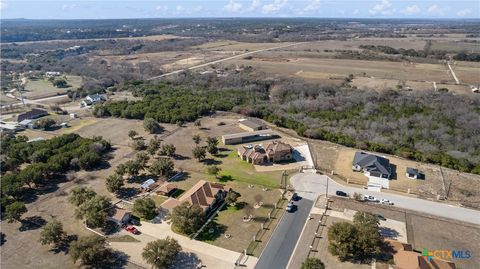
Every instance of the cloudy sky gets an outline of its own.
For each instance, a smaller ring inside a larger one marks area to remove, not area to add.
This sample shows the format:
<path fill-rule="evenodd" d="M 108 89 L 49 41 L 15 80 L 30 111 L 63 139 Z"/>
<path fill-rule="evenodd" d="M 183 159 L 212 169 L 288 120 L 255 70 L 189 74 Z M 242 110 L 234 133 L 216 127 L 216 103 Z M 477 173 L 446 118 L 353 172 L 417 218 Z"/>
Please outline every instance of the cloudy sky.
<path fill-rule="evenodd" d="M 134 1 L 126 1 L 104 0 L 99 1 L 87 0 L 52 0 L 48 1 L 40 0 L 0 0 L 0 18 L 58 19 L 99 19 L 122 18 L 160 18 L 183 17 L 308 17 L 341 18 L 480 18 L 480 0 L 419 0 L 415 1 L 405 0 L 272 0 L 199 0 L 177 1 L 168 0 Z"/>

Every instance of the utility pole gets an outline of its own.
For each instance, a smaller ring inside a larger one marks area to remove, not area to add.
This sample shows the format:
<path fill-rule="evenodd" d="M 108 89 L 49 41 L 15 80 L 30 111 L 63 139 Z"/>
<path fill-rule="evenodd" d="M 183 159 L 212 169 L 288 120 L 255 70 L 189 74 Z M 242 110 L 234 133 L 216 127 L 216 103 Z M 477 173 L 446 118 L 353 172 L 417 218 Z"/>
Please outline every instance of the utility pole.
<path fill-rule="evenodd" d="M 329 178 L 327 175 L 327 179 L 326 190 L 325 196 L 328 200 L 328 188 Z"/>

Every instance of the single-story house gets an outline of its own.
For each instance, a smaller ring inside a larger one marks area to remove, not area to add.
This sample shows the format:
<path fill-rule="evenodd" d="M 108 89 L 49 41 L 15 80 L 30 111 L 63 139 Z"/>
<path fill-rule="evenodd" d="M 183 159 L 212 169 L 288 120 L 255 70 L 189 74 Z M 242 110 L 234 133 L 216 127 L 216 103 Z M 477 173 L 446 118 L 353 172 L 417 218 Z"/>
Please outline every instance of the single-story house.
<path fill-rule="evenodd" d="M 389 180 L 391 176 L 391 169 L 390 164 L 388 159 L 375 155 L 363 152 L 356 152 L 352 164 L 352 171 L 361 171 L 367 176 L 369 180 L 368 185 L 374 187 L 385 188 L 389 188 Z"/>
<path fill-rule="evenodd" d="M 207 213 L 218 205 L 222 203 L 230 189 L 225 187 L 224 185 L 203 180 L 201 180 L 187 191 L 178 199 L 174 198 L 170 198 L 165 201 L 160 207 L 162 211 L 169 212 L 174 208 L 179 205 L 185 202 L 189 203 L 191 205 L 198 205 Z"/>
<path fill-rule="evenodd" d="M 17 120 L 17 122 L 21 122 L 25 120 L 37 119 L 38 118 L 49 115 L 48 114 L 48 111 L 40 109 L 34 108 L 32 110 L 18 115 Z"/>
<path fill-rule="evenodd" d="M 34 125 L 35 121 L 32 119 L 27 119 L 20 121 L 18 124 L 26 128 L 30 129 L 34 129 Z"/>
<path fill-rule="evenodd" d="M 120 225 L 125 224 L 129 222 L 132 216 L 132 213 L 129 211 L 125 209 L 120 208 L 116 206 L 114 206 L 108 210 L 108 219 L 115 222 Z"/>
<path fill-rule="evenodd" d="M 252 132 L 256 131 L 263 130 L 267 129 L 266 125 L 261 122 L 260 120 L 254 119 L 240 119 L 238 123 L 239 127 L 247 131 Z"/>
<path fill-rule="evenodd" d="M 19 124 L 14 123 L 10 123 L 0 122 L 0 130 L 3 132 L 7 133 L 11 133 L 13 134 L 19 131 L 21 131 L 25 129 L 25 127 Z"/>
<path fill-rule="evenodd" d="M 152 179 L 149 179 L 147 180 L 141 184 L 141 189 L 144 191 L 150 191 L 157 187 L 156 181 Z"/>
<path fill-rule="evenodd" d="M 243 160 L 253 164 L 262 164 L 287 160 L 291 160 L 293 156 L 293 149 L 290 145 L 280 141 L 274 141 L 270 143 L 264 148 L 264 147 L 260 145 L 256 145 L 249 147 L 239 147 L 237 152 L 239 157 Z"/>
<path fill-rule="evenodd" d="M 101 103 L 107 100 L 106 99 L 103 95 L 97 94 L 93 94 L 95 95 L 88 95 L 81 103 L 81 107 L 84 107 L 94 105 L 98 103 Z"/>
<path fill-rule="evenodd" d="M 423 255 L 413 251 L 412 246 L 409 244 L 399 242 L 395 240 L 386 239 L 386 241 L 391 248 L 396 269 L 456 269 L 455 263 L 435 257 Z"/>
<path fill-rule="evenodd" d="M 421 177 L 421 173 L 418 169 L 407 167 L 406 170 L 406 176 L 411 179 L 420 179 Z"/>
<path fill-rule="evenodd" d="M 226 145 L 239 144 L 251 142 L 256 141 L 271 139 L 277 137 L 272 130 L 268 129 L 264 129 L 266 130 L 262 130 L 250 132 L 246 132 L 231 134 L 223 135 L 222 138 L 222 142 Z"/>
<path fill-rule="evenodd" d="M 165 196 L 170 196 L 178 189 L 176 185 L 171 183 L 165 182 L 164 184 L 160 186 L 156 192 L 157 192 L 157 194 Z"/>

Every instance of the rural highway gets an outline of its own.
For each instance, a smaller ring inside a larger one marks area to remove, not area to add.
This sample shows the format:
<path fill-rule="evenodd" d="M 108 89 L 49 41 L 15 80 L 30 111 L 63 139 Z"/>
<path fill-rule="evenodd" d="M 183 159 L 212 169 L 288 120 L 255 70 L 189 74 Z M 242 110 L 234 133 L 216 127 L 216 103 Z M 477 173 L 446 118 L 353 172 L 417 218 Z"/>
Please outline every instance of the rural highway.
<path fill-rule="evenodd" d="M 157 79 L 171 75 L 180 73 L 187 70 L 192 70 L 204 67 L 211 65 L 234 59 L 247 56 L 253 54 L 266 51 L 289 47 L 301 44 L 311 43 L 309 42 L 296 42 L 298 43 L 293 43 L 274 47 L 262 49 L 257 50 L 244 53 L 229 57 L 197 65 L 183 69 L 178 70 L 167 73 L 147 79 L 148 80 L 153 80 Z"/>

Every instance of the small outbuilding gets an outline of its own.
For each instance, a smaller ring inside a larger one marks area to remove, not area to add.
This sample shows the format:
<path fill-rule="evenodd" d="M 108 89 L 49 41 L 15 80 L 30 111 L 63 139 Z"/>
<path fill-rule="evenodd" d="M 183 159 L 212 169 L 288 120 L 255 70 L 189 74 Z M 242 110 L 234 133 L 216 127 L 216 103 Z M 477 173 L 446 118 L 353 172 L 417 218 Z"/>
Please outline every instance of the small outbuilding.
<path fill-rule="evenodd" d="M 141 184 L 141 189 L 144 191 L 150 191 L 157 187 L 156 181 L 152 179 L 149 179 L 147 180 Z"/>
<path fill-rule="evenodd" d="M 239 127 L 249 132 L 260 131 L 258 130 L 263 130 L 267 129 L 266 125 L 261 122 L 260 120 L 254 119 L 240 119 L 238 123 Z"/>
<path fill-rule="evenodd" d="M 418 169 L 407 167 L 406 170 L 406 176 L 411 179 L 420 179 L 422 178 L 422 174 L 421 173 Z"/>
<path fill-rule="evenodd" d="M 165 196 L 170 196 L 178 189 L 176 185 L 171 183 L 165 182 L 164 184 L 160 186 L 158 190 L 157 191 L 156 190 L 157 194 Z"/>

